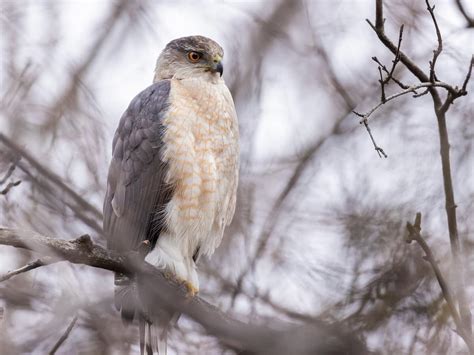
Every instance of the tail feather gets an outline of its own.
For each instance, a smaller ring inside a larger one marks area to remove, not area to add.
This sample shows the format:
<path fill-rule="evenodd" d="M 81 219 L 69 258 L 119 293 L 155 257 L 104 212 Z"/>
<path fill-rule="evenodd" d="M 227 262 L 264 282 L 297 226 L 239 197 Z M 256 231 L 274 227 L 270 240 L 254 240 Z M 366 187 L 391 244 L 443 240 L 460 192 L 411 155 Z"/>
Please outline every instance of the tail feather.
<path fill-rule="evenodd" d="M 153 324 L 141 317 L 139 321 L 140 343 L 140 354 L 143 355 L 146 353 L 148 355 L 158 354 L 159 355 L 167 355 L 167 342 L 168 328 L 166 325 L 165 327 Z"/>
<path fill-rule="evenodd" d="M 158 354 L 161 355 L 167 355 L 167 347 L 168 327 L 165 327 L 157 338 L 158 342 Z"/>
<path fill-rule="evenodd" d="M 146 322 L 144 318 L 145 317 L 139 316 L 138 318 L 139 328 L 140 346 L 140 355 L 144 355 L 145 339 Z"/>

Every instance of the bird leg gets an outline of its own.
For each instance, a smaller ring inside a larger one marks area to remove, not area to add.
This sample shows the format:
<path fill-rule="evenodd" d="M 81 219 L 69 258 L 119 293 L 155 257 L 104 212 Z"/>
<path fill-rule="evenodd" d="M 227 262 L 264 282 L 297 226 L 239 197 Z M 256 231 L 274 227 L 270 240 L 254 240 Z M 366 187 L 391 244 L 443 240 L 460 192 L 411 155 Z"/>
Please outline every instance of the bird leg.
<path fill-rule="evenodd" d="M 164 277 L 172 282 L 179 284 L 180 287 L 184 288 L 186 295 L 187 298 L 192 298 L 197 295 L 198 291 L 198 290 L 192 283 L 187 280 L 181 278 L 176 275 L 168 270 L 165 270 L 163 273 Z"/>

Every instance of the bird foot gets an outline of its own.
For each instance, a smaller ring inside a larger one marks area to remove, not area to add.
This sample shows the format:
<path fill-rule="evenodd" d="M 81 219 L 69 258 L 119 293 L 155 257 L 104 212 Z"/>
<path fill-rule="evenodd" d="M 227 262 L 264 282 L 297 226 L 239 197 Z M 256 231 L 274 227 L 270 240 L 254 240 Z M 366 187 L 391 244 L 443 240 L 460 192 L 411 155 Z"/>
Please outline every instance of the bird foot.
<path fill-rule="evenodd" d="M 169 280 L 172 281 L 176 282 L 186 290 L 186 297 L 189 298 L 193 298 L 197 294 L 199 290 L 190 282 L 177 276 L 171 272 L 167 271 L 164 272 L 164 277 Z"/>
<path fill-rule="evenodd" d="M 192 298 L 196 296 L 198 292 L 198 289 L 190 282 L 186 280 L 181 280 L 182 286 L 183 284 L 186 289 L 186 294 L 187 298 Z"/>

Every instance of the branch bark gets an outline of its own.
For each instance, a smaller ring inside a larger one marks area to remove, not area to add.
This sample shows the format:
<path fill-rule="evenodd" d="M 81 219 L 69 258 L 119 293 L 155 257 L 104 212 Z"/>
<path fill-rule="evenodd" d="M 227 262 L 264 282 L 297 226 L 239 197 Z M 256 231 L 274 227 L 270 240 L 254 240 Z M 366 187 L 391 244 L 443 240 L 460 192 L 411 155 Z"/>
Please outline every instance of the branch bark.
<path fill-rule="evenodd" d="M 297 354 L 367 354 L 365 346 L 356 336 L 345 333 L 340 325 L 330 325 L 317 321 L 298 325 L 273 319 L 271 328 L 264 325 L 248 324 L 229 316 L 214 306 L 198 296 L 189 299 L 184 286 L 176 281 L 165 277 L 164 273 L 142 260 L 138 253 L 133 252 L 127 255 L 122 255 L 105 249 L 93 243 L 89 235 L 84 235 L 74 240 L 69 241 L 47 237 L 34 232 L 0 227 L 0 244 L 21 248 L 25 248 L 48 256 L 78 264 L 83 264 L 116 272 L 136 275 L 138 282 L 146 286 L 148 291 L 147 298 L 156 300 L 155 304 L 175 312 L 183 313 L 202 325 L 208 333 L 218 338 L 225 346 L 237 350 L 242 354 L 272 354 L 276 355 Z"/>

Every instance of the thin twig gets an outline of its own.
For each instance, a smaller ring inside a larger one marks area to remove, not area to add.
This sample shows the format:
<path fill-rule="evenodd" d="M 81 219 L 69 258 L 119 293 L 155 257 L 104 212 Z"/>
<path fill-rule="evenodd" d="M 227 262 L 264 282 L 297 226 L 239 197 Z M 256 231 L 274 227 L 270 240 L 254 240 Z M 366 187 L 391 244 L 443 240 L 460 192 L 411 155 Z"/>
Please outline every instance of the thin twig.
<path fill-rule="evenodd" d="M 73 199 L 80 207 L 94 215 L 98 220 L 102 220 L 102 214 L 96 207 L 92 205 L 76 192 L 63 182 L 63 179 L 43 165 L 38 162 L 33 156 L 23 149 L 10 139 L 4 135 L 5 134 L 0 133 L 0 141 L 9 149 L 20 156 L 39 172 L 39 173 L 57 186 Z"/>
<path fill-rule="evenodd" d="M 467 74 L 466 75 L 462 86 L 461 91 L 463 94 L 463 95 L 467 94 L 467 85 L 471 77 L 472 71 L 472 69 L 474 65 L 474 55 L 472 55 Z"/>
<path fill-rule="evenodd" d="M 435 5 L 431 6 L 429 2 L 429 0 L 425 0 L 427 7 L 427 9 L 429 12 L 433 21 L 435 27 L 438 44 L 438 47 L 433 52 L 433 56 L 431 61 L 430 62 L 430 81 L 434 83 L 434 82 L 438 80 L 435 73 L 435 68 L 436 62 L 443 49 L 443 43 L 441 34 L 436 18 L 434 14 Z"/>
<path fill-rule="evenodd" d="M 2 179 L 0 179 L 0 185 L 4 184 L 12 174 L 16 167 L 16 164 L 12 163 L 6 173 Z"/>
<path fill-rule="evenodd" d="M 8 272 L 4 275 L 0 277 L 0 282 L 6 281 L 15 276 L 46 265 L 59 261 L 59 260 L 55 259 L 51 257 L 43 257 L 39 259 L 38 259 L 27 264 L 17 269 Z"/>
<path fill-rule="evenodd" d="M 386 80 L 388 83 L 389 79 L 390 78 L 391 78 L 394 72 L 395 68 L 397 64 L 400 60 L 400 51 L 403 35 L 404 26 L 403 23 L 400 27 L 399 34 L 399 38 L 397 48 L 395 55 L 395 57 L 392 62 L 393 64 L 389 74 Z"/>
<path fill-rule="evenodd" d="M 71 321 L 65 332 L 61 336 L 53 347 L 48 354 L 50 355 L 54 355 L 61 345 L 63 344 L 70 334 L 78 318 L 78 317 L 76 314 Z"/>
<path fill-rule="evenodd" d="M 396 66 L 400 59 L 399 53 L 403 36 L 404 25 L 401 25 L 399 33 L 399 39 L 396 52 L 395 57 L 392 61 L 392 66 L 390 71 L 383 65 L 380 62 L 375 56 L 371 58 L 379 64 L 378 68 L 379 74 L 379 78 L 380 76 L 379 82 L 381 86 L 381 102 L 384 103 L 386 102 L 385 87 L 391 80 L 395 81 L 398 85 L 405 89 L 407 88 L 397 80 L 393 78 L 393 76 Z M 386 72 L 387 76 L 383 79 L 382 70 Z"/>
<path fill-rule="evenodd" d="M 371 115 L 379 108 L 386 103 L 394 99 L 407 94 L 411 93 L 415 93 L 416 96 L 420 94 L 416 94 L 416 90 L 421 88 L 425 88 L 440 87 L 450 91 L 455 89 L 451 86 L 443 82 L 437 82 L 433 83 L 429 82 L 421 83 L 409 86 L 404 90 L 394 94 L 386 98 L 385 102 L 380 102 L 374 107 L 366 113 L 364 114 L 353 111 L 357 116 L 361 117 L 359 123 L 363 123 L 364 119 L 368 121 Z"/>
<path fill-rule="evenodd" d="M 457 0 L 455 1 L 457 5 L 457 6 L 461 13 L 463 15 L 467 22 L 467 27 L 469 28 L 473 28 L 474 26 L 474 18 L 469 15 L 466 11 L 461 1 L 462 0 Z"/>
<path fill-rule="evenodd" d="M 0 195 L 6 195 L 13 187 L 18 186 L 21 182 L 21 180 L 19 180 L 12 182 L 8 183 L 6 187 L 2 190 L 0 191 Z"/>
<path fill-rule="evenodd" d="M 390 72 L 385 65 L 381 63 L 379 59 L 375 56 L 371 58 L 371 59 L 379 65 L 384 72 L 388 75 L 390 74 Z M 399 80 L 394 77 L 392 72 L 392 74 L 389 78 L 403 89 L 407 89 L 408 87 L 408 86 L 404 84 Z"/>
<path fill-rule="evenodd" d="M 380 77 L 379 82 L 381 86 L 381 102 L 384 103 L 386 102 L 385 89 L 385 80 L 383 79 L 382 70 L 380 66 L 378 66 L 379 76 Z"/>
<path fill-rule="evenodd" d="M 407 222 L 406 226 L 409 233 L 406 241 L 409 243 L 414 240 L 420 245 L 425 254 L 424 259 L 429 262 L 434 272 L 443 294 L 443 296 L 447 303 L 450 312 L 456 325 L 457 331 L 466 343 L 471 353 L 474 353 L 474 349 L 471 336 L 465 329 L 464 327 L 457 309 L 455 299 L 443 275 L 429 246 L 421 235 L 421 213 L 417 212 L 414 224 Z"/>
<path fill-rule="evenodd" d="M 383 158 L 388 158 L 388 156 L 381 147 L 378 146 L 375 141 L 371 132 L 371 130 L 367 122 L 367 120 L 364 120 L 363 123 L 364 124 L 369 135 L 376 151 L 380 158 L 385 157 Z"/>

